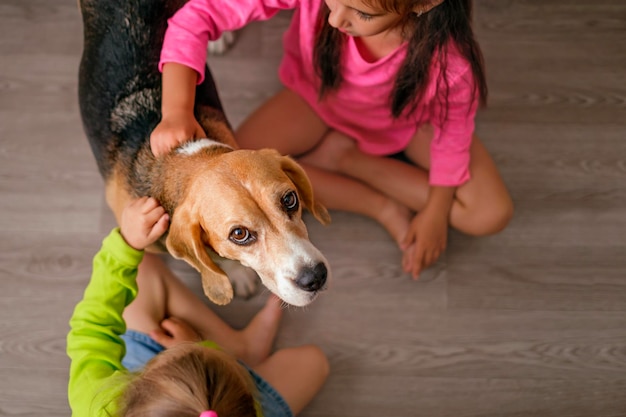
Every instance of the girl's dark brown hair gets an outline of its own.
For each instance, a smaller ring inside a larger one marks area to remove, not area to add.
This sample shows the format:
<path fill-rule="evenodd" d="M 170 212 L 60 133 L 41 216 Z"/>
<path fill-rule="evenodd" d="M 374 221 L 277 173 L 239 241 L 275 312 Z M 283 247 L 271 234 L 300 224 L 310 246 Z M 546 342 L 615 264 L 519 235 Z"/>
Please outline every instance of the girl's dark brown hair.
<path fill-rule="evenodd" d="M 131 380 L 120 403 L 122 417 L 198 417 L 202 411 L 213 410 L 220 416 L 239 417 L 256 417 L 256 412 L 254 395 L 255 386 L 249 373 L 231 356 L 223 352 L 193 344 L 186 344 L 162 352 L 146 365 L 145 369 Z"/>
<path fill-rule="evenodd" d="M 420 16 L 413 11 L 430 4 L 431 0 L 366 0 L 370 6 L 400 15 L 404 35 L 408 42 L 407 54 L 397 74 L 390 99 L 391 114 L 397 119 L 405 110 L 414 111 L 424 95 L 431 76 L 438 77 L 437 89 L 445 88 L 445 108 L 447 108 L 447 95 L 449 87 L 446 72 L 446 50 L 451 40 L 455 43 L 459 51 L 471 65 L 474 81 L 474 94 L 478 96 L 481 105 L 485 105 L 488 93 L 482 53 L 474 36 L 471 24 L 472 16 L 472 0 L 446 0 Z M 321 78 L 320 98 L 330 91 L 339 87 L 342 81 L 340 56 L 347 37 L 327 23 L 330 11 L 324 2 L 318 16 L 316 40 L 313 57 L 317 75 Z M 440 74 L 429 74 L 434 59 L 438 61 Z"/>

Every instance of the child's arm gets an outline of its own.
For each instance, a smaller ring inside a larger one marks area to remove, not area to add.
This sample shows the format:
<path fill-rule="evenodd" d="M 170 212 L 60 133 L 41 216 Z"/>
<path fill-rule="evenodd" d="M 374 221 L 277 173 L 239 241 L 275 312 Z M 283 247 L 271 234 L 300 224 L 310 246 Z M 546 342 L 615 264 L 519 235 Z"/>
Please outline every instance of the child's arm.
<path fill-rule="evenodd" d="M 122 315 L 123 310 L 137 295 L 136 275 L 138 266 L 143 256 L 143 249 L 160 237 L 167 227 L 167 216 L 154 199 L 143 198 L 126 207 L 122 216 L 122 231 L 115 229 L 104 239 L 101 250 L 94 256 L 92 277 L 86 289 L 82 300 L 78 303 L 70 320 L 70 331 L 67 337 L 67 353 L 71 360 L 68 394 L 70 405 L 75 416 L 99 415 L 92 407 L 102 408 L 108 406 L 123 387 L 116 385 L 105 385 L 111 376 L 124 369 L 121 363 L 124 353 L 124 343 L 119 336 L 125 332 L 126 328 Z"/>
<path fill-rule="evenodd" d="M 171 62 L 164 65 L 162 71 L 162 119 L 150 136 L 151 150 L 156 157 L 165 154 L 178 145 L 192 139 L 205 138 L 206 134 L 194 116 L 195 91 L 198 73 L 191 68 L 181 64 Z"/>
<path fill-rule="evenodd" d="M 478 92 L 474 90 L 474 82 L 472 70 L 470 64 L 456 55 L 449 54 L 446 75 L 449 85 L 437 94 L 441 95 L 436 100 L 438 105 L 434 106 L 430 120 L 433 126 L 434 134 L 430 147 L 430 160 L 429 181 L 432 186 L 458 187 L 470 179 L 470 150 L 475 127 L 475 119 L 479 103 Z"/>
<path fill-rule="evenodd" d="M 459 56 L 448 54 L 449 61 L 447 71 L 449 87 L 439 94 L 447 94 L 447 97 L 440 97 L 441 106 L 436 107 L 431 119 L 435 133 L 431 142 L 429 179 L 430 185 L 429 192 L 425 207 L 413 220 L 404 241 L 403 269 L 416 279 L 421 271 L 436 261 L 445 249 L 447 242 L 447 235 L 450 213 L 458 186 L 469 180 L 470 148 L 475 125 L 475 117 L 479 99 L 473 89 L 473 75 L 469 63 Z"/>
<path fill-rule="evenodd" d="M 124 344 L 120 336 L 126 329 L 122 314 L 125 307 L 135 298 L 137 291 L 136 281 L 137 267 L 143 256 L 143 252 L 133 249 L 126 243 L 116 228 L 104 239 L 101 250 L 94 256 L 92 277 L 82 299 L 76 306 L 70 321 L 70 331 L 67 337 L 67 353 L 71 361 L 68 390 L 68 398 L 74 416 L 100 415 L 91 411 L 92 403 L 97 393 L 101 391 L 111 376 L 124 369 L 121 363 L 124 353 Z M 114 392 L 105 394 L 107 398 L 97 399 L 98 409 L 106 406 L 113 398 Z"/>
<path fill-rule="evenodd" d="M 191 139 L 204 137 L 205 133 L 195 119 L 193 112 L 195 93 L 195 86 L 204 80 L 204 75 L 208 40 L 218 40 L 223 31 L 230 31 L 239 29 L 253 21 L 268 20 L 280 10 L 294 8 L 299 5 L 300 0 L 248 0 L 244 2 L 236 1 L 204 0 L 189 0 L 168 22 L 168 28 L 165 35 L 159 66 L 163 74 L 162 120 L 153 132 L 150 139 L 151 149 L 155 156 L 163 155 L 174 147 Z"/>

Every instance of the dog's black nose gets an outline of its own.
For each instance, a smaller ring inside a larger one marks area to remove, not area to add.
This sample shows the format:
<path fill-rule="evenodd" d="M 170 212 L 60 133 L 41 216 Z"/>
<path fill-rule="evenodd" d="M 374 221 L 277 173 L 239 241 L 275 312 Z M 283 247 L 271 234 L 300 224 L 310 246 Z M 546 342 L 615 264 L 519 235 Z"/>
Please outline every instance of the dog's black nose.
<path fill-rule="evenodd" d="M 327 277 L 327 269 L 324 263 L 320 262 L 312 268 L 306 268 L 302 270 L 296 280 L 298 287 L 306 291 L 312 292 L 318 290 L 323 287 L 326 281 Z"/>

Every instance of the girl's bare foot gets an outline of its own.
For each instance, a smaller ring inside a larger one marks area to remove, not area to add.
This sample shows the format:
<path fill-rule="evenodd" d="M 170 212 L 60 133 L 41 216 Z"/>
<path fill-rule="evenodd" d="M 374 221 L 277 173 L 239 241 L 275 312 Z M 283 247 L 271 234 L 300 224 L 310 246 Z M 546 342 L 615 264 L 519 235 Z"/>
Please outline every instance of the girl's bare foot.
<path fill-rule="evenodd" d="M 329 171 L 334 172 L 340 171 L 340 166 L 342 158 L 346 156 L 351 150 L 357 149 L 356 142 L 348 137 L 332 129 L 320 142 L 317 146 L 308 153 L 298 158 L 300 161 L 312 166 Z"/>
<path fill-rule="evenodd" d="M 331 129 L 315 148 L 298 159 L 301 162 L 322 169 L 343 174 L 347 174 L 343 168 L 345 165 L 350 163 L 350 156 L 360 152 L 354 140 L 343 134 Z M 400 246 L 410 225 L 412 217 L 412 213 L 410 209 L 394 200 L 387 198 L 381 210 L 377 212 L 375 218 L 390 234 L 396 243 Z"/>
<path fill-rule="evenodd" d="M 400 247 L 403 240 L 409 228 L 412 217 L 412 213 L 410 209 L 403 205 L 391 199 L 388 199 L 386 204 L 379 213 L 376 219 L 389 233 L 398 245 Z"/>
<path fill-rule="evenodd" d="M 241 332 L 244 348 L 238 356 L 243 362 L 252 367 L 265 360 L 271 352 L 274 341 L 282 315 L 281 299 L 271 294 L 264 307 L 257 313 L 249 324 Z"/>

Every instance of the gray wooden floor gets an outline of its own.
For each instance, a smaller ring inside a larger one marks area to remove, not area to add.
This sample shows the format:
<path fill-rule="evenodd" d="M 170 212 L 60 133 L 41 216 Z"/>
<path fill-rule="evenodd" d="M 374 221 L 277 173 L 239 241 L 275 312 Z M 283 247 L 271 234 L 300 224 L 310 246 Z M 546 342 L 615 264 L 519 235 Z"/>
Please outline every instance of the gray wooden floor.
<path fill-rule="evenodd" d="M 382 416 L 465 417 L 562 416 L 607 417 L 626 416 L 626 53 L 626 3 L 622 0 L 483 0 L 477 2 L 476 30 L 486 55 L 491 96 L 490 107 L 479 115 L 478 132 L 494 155 L 516 203 L 516 215 L 510 227 L 498 236 L 476 239 L 452 232 L 448 251 L 440 263 L 416 283 L 400 272 L 400 253 L 381 227 L 366 218 L 333 212 L 334 224 L 324 228 L 310 221 L 312 239 L 328 255 L 336 278 L 330 291 L 305 310 L 288 310 L 277 342 L 278 346 L 316 342 L 329 354 L 333 375 L 303 416 L 349 417 Z M 113 221 L 103 202 L 102 183 L 82 131 L 77 105 L 77 72 L 82 40 L 81 22 L 74 0 L 1 0 L 0 17 L 0 416 L 69 416 L 66 394 L 68 364 L 64 349 L 68 319 L 90 276 L 91 259 Z M 211 60 L 229 116 L 235 125 L 279 87 L 275 70 L 281 54 L 280 38 L 290 16 L 283 13 L 268 23 L 251 25 L 239 33 L 239 42 L 228 55 Z M 265 293 L 249 301 L 237 301 L 216 311 L 235 326 L 243 325 L 263 301 Z M 195 273 L 179 264 L 174 264 L 190 285 L 198 287 Z"/>

